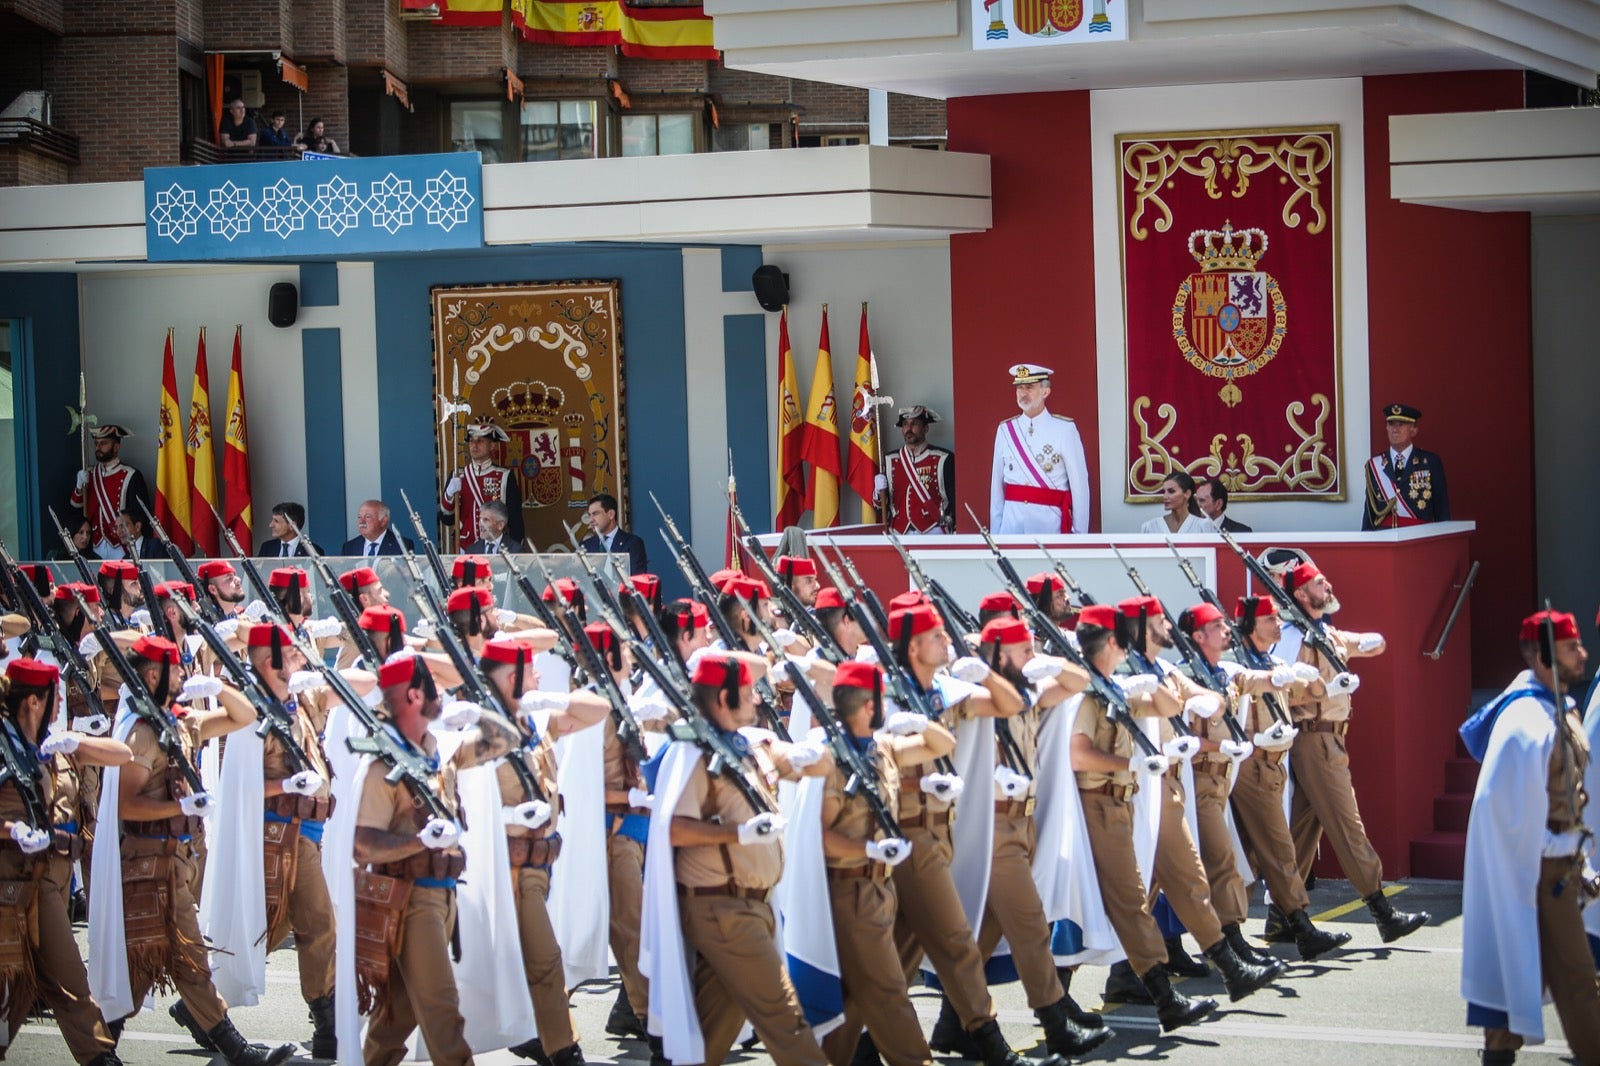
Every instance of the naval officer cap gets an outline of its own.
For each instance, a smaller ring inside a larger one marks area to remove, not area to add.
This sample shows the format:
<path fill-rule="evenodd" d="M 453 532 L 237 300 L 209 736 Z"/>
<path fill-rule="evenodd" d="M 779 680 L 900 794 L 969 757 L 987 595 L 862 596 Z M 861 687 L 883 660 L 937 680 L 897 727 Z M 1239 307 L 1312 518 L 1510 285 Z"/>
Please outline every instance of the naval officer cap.
<path fill-rule="evenodd" d="M 1013 384 L 1017 386 L 1049 381 L 1054 373 L 1053 369 L 1036 364 L 1028 363 L 1018 363 L 1009 368 Z"/>
<path fill-rule="evenodd" d="M 1409 405 L 1396 403 L 1385 406 L 1383 411 L 1386 422 L 1394 422 L 1417 423 L 1422 415 L 1419 409 Z"/>

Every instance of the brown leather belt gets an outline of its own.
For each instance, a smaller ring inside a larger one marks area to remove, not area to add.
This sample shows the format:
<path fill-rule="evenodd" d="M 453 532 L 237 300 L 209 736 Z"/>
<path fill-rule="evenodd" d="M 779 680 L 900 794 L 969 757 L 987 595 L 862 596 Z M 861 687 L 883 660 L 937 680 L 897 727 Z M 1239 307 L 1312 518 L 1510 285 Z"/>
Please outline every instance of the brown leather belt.
<path fill-rule="evenodd" d="M 604 808 L 606 813 L 619 816 L 634 815 L 649 817 L 652 813 L 649 808 L 633 807 L 625 803 L 607 803 Z"/>
<path fill-rule="evenodd" d="M 51 832 L 51 843 L 47 850 L 51 853 L 76 861 L 83 856 L 83 840 L 77 834 L 54 828 Z M 0 848 L 20 851 L 20 846 L 8 836 L 0 839 Z M 44 857 L 44 851 L 28 857 Z"/>
<path fill-rule="evenodd" d="M 884 863 L 869 862 L 861 865 L 846 867 L 826 867 L 828 879 L 835 880 L 866 879 L 876 881 L 886 881 L 891 869 Z"/>
<path fill-rule="evenodd" d="M 1183 762 L 1182 760 L 1171 766 L 1164 772 L 1164 776 L 1176 780 L 1181 780 L 1182 772 Z"/>
<path fill-rule="evenodd" d="M 913 816 L 903 816 L 899 819 L 899 823 L 902 828 L 919 828 L 932 829 L 949 825 L 952 820 L 953 809 L 949 809 L 938 811 L 934 811 L 924 807 L 919 813 Z"/>
<path fill-rule="evenodd" d="M 533 867 L 551 867 L 562 850 L 562 837 L 558 831 L 547 836 L 507 836 L 507 847 L 509 864 L 512 868 Z"/>
<path fill-rule="evenodd" d="M 201 818 L 178 815 L 165 819 L 150 821 L 123 821 L 123 831 L 128 834 L 147 838 L 192 837 L 198 835 L 202 822 Z"/>
<path fill-rule="evenodd" d="M 1226 761 L 1222 762 L 1204 761 L 1197 760 L 1193 764 L 1196 772 L 1213 777 L 1226 777 L 1229 771 L 1230 763 Z"/>
<path fill-rule="evenodd" d="M 305 821 L 325 822 L 330 816 L 334 807 L 334 798 L 330 796 L 306 796 L 287 793 L 265 799 L 265 810 L 287 819 Z"/>
<path fill-rule="evenodd" d="M 1318 733 L 1330 733 L 1336 736 L 1343 737 L 1349 732 L 1349 721 L 1327 721 L 1318 719 L 1300 725 L 1302 731 Z"/>
<path fill-rule="evenodd" d="M 449 880 L 458 878 L 465 868 L 465 855 L 459 852 L 428 850 L 395 862 L 374 864 L 370 868 L 372 872 L 385 876 L 414 881 L 421 878 Z"/>
<path fill-rule="evenodd" d="M 1262 759 L 1270 765 L 1280 765 L 1287 751 L 1280 750 L 1274 751 L 1257 747 L 1253 752 L 1253 757 L 1258 757 Z"/>
<path fill-rule="evenodd" d="M 1111 782 L 1099 786 L 1088 788 L 1080 788 L 1080 792 L 1086 794 L 1099 794 L 1109 796 L 1122 802 L 1130 800 L 1137 790 L 1137 786 L 1133 784 L 1121 785 Z"/>
<path fill-rule="evenodd" d="M 996 817 L 1028 817 L 1033 815 L 1036 803 L 1036 797 L 1030 796 L 1025 799 L 1019 800 L 996 800 L 994 805 Z"/>
<path fill-rule="evenodd" d="M 706 886 L 689 886 L 679 883 L 677 887 L 679 894 L 694 897 L 726 897 L 755 900 L 765 902 L 770 898 L 771 889 L 748 888 L 729 882 L 720 885 Z"/>

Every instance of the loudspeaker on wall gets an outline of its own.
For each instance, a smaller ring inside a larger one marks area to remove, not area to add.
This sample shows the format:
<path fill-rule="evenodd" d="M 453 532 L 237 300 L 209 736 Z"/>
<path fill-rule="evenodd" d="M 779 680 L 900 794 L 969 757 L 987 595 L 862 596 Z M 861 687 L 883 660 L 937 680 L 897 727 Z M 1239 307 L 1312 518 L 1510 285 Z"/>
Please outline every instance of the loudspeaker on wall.
<path fill-rule="evenodd" d="M 272 284 L 269 292 L 268 317 L 272 325 L 281 328 L 293 326 L 297 318 L 298 302 L 298 293 L 294 284 L 286 282 Z"/>
<path fill-rule="evenodd" d="M 753 289 L 759 304 L 765 310 L 771 312 L 781 310 L 790 300 L 789 275 L 776 266 L 768 264 L 758 268 L 754 272 L 752 278 Z"/>

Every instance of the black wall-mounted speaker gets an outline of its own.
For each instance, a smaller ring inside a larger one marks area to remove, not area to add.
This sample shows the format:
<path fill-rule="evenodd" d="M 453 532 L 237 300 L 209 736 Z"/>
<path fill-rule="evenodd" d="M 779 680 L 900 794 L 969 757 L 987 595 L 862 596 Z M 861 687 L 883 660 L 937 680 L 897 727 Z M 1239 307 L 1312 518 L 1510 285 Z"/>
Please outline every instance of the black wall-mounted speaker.
<path fill-rule="evenodd" d="M 766 311 L 780 311 L 790 299 L 789 275 L 774 265 L 765 265 L 754 270 L 752 281 L 755 294 L 759 304 Z"/>
<path fill-rule="evenodd" d="M 298 293 L 294 284 L 286 282 L 272 284 L 269 292 L 268 309 L 268 318 L 273 326 L 281 328 L 291 327 L 296 322 L 298 307 Z"/>

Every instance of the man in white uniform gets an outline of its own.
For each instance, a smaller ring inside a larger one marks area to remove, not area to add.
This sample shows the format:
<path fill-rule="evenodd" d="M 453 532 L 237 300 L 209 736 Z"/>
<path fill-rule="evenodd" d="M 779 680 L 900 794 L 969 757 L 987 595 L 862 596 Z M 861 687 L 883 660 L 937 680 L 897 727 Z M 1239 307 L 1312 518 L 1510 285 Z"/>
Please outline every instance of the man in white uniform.
<path fill-rule="evenodd" d="M 1002 422 L 997 429 L 991 487 L 990 529 L 994 534 L 1088 533 L 1090 510 L 1088 472 L 1081 440 L 1073 420 L 1048 412 L 1044 405 L 1051 391 L 1051 368 L 1025 363 L 1010 367 L 1020 414 Z"/>

